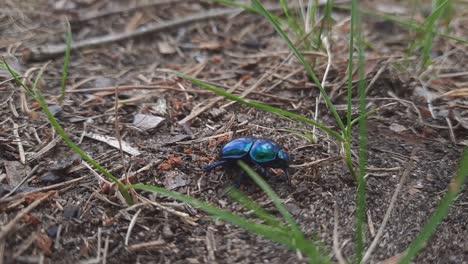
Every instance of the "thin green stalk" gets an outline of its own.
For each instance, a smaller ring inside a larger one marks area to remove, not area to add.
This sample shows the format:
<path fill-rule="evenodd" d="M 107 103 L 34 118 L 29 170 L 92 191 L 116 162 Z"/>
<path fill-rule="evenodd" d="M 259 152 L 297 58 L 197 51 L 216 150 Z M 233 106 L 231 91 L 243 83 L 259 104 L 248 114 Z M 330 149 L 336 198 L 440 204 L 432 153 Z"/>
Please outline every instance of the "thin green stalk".
<path fill-rule="evenodd" d="M 348 71 L 347 94 L 347 122 L 348 126 L 345 132 L 344 131 L 347 142 L 351 142 L 351 132 L 352 128 L 351 124 L 352 114 L 352 99 L 353 81 L 353 77 L 354 69 L 353 71 L 354 63 L 354 33 L 356 21 L 356 14 L 355 16 L 357 2 L 353 1 L 352 0 L 351 19 L 351 27 L 349 35 L 349 43 L 348 66 Z"/>
<path fill-rule="evenodd" d="M 143 190 L 153 192 L 187 203 L 202 210 L 218 219 L 241 227 L 246 230 L 256 234 L 261 235 L 273 241 L 284 245 L 294 250 L 305 250 L 302 248 L 298 248 L 294 243 L 295 237 L 290 234 L 287 230 L 287 228 L 278 228 L 267 225 L 254 223 L 244 218 L 222 209 L 218 208 L 207 203 L 160 187 L 139 184 L 135 185 L 131 185 L 127 186 L 128 189 L 132 188 L 138 190 Z"/>
<path fill-rule="evenodd" d="M 296 20 L 293 16 L 290 8 L 288 4 L 288 1 L 284 0 L 279 0 L 280 4 L 281 8 L 282 7 L 284 15 L 286 16 L 287 22 L 289 27 L 295 31 L 296 37 L 298 39 L 302 38 L 300 37 L 304 35 L 305 35 L 305 31 L 299 25 Z M 262 13 L 260 12 L 259 12 L 260 14 Z"/>
<path fill-rule="evenodd" d="M 66 89 L 66 85 L 68 73 L 68 68 L 71 50 L 72 35 L 71 31 L 71 27 L 69 22 L 67 18 L 66 22 L 67 26 L 66 43 L 66 48 L 64 61 L 62 73 L 61 91 L 61 95 L 59 98 L 60 105 L 62 103 L 65 95 Z"/>
<path fill-rule="evenodd" d="M 19 73 L 15 70 L 11 68 L 4 57 L 2 57 L 3 63 L 1 64 L 1 68 L 7 70 L 10 74 L 17 82 L 26 92 L 28 95 L 33 96 L 33 93 L 29 87 L 22 81 L 19 79 L 21 78 Z M 36 84 L 37 86 L 37 83 Z"/>
<path fill-rule="evenodd" d="M 442 13 L 449 2 L 449 0 L 445 0 L 444 2 L 440 3 L 430 16 L 426 19 L 424 30 L 423 44 L 423 48 L 422 52 L 423 60 L 422 64 L 425 68 L 426 67 L 431 63 L 431 58 L 432 46 L 434 38 L 436 34 L 433 29 L 434 29 L 434 26 L 442 15 Z M 436 2 L 439 3 L 439 1 Z"/>
<path fill-rule="evenodd" d="M 176 71 L 166 70 L 160 70 L 164 72 L 172 73 L 182 78 L 189 80 L 193 83 L 205 89 L 210 90 L 229 99 L 251 107 L 255 108 L 275 114 L 281 116 L 286 117 L 309 124 L 313 125 L 325 132 L 338 141 L 343 142 L 344 140 L 343 136 L 329 128 L 324 125 L 302 116 L 291 112 L 270 106 L 261 103 L 255 102 L 250 101 L 239 97 L 225 91 L 219 88 L 192 77 Z"/>
<path fill-rule="evenodd" d="M 4 61 L 5 67 L 13 77 L 17 83 L 21 85 L 28 93 L 30 95 L 37 101 L 48 118 L 49 121 L 56 131 L 62 138 L 70 148 L 78 154 L 87 162 L 114 182 L 118 187 L 120 192 L 125 200 L 129 205 L 133 204 L 133 201 L 127 190 L 121 181 L 110 173 L 98 163 L 88 156 L 85 152 L 75 145 L 57 121 L 54 116 L 50 111 L 46 102 L 44 98 L 38 89 L 33 90 L 29 89 L 26 84 L 19 79 L 19 74 L 14 70 Z M 39 73 L 38 77 L 40 79 L 45 67 L 43 67 Z M 37 84 L 37 80 L 35 83 Z"/>
<path fill-rule="evenodd" d="M 252 0 L 254 8 L 256 8 L 273 26 L 283 39 L 284 39 L 288 46 L 298 59 L 304 67 L 315 83 L 319 89 L 328 107 L 332 113 L 341 131 L 345 132 L 345 127 L 337 111 L 330 98 L 324 89 L 319 80 L 311 68 L 308 64 L 305 59 L 286 34 L 282 29 L 276 20 L 264 7 L 259 0 Z"/>
<path fill-rule="evenodd" d="M 356 238 L 356 263 L 360 263 L 362 260 L 365 248 L 365 233 L 364 233 L 366 214 L 366 182 L 365 177 L 368 159 L 368 137 L 367 114 L 367 105 L 366 86 L 364 67 L 364 55 L 361 31 L 361 21 L 358 0 L 352 0 L 351 17 L 351 27 L 350 38 L 352 39 L 356 37 L 356 45 L 358 53 L 358 75 L 359 79 L 358 86 L 359 108 L 359 113 L 365 117 L 359 119 L 358 123 L 359 125 L 359 173 L 357 179 L 358 183 L 357 198 L 357 215 Z M 351 137 L 352 122 L 351 117 L 351 106 L 352 102 L 351 98 L 352 76 L 352 63 L 350 63 L 350 71 L 348 87 L 348 114 L 347 118 L 348 124 L 348 132 L 349 140 L 348 142 L 350 145 Z M 352 40 L 350 40 L 350 60 L 353 58 L 351 50 L 354 50 L 354 44 Z"/>
<path fill-rule="evenodd" d="M 459 168 L 457 175 L 453 178 L 450 184 L 447 192 L 443 198 L 440 202 L 434 213 L 418 235 L 412 242 L 408 248 L 403 258 L 400 262 L 400 264 L 408 264 L 414 259 L 434 233 L 435 233 L 439 225 L 444 219 L 448 215 L 450 207 L 456 200 L 462 189 L 466 179 L 468 172 L 468 150 L 465 149 Z"/>

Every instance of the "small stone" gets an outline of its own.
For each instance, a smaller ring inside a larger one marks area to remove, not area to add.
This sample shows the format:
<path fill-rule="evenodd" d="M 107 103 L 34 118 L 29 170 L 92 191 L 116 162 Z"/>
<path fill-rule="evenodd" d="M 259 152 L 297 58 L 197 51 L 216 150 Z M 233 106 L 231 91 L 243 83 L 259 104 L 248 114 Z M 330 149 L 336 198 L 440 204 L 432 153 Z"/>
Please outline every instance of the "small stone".
<path fill-rule="evenodd" d="M 47 235 L 51 238 L 56 238 L 56 237 L 58 233 L 58 228 L 59 230 L 58 226 L 55 225 L 50 227 L 47 230 Z"/>
<path fill-rule="evenodd" d="M 72 205 L 64 208 L 64 210 L 63 214 L 65 219 L 78 218 L 80 213 L 80 208 L 78 206 Z"/>
<path fill-rule="evenodd" d="M 144 130 L 148 130 L 154 128 L 156 128 L 161 122 L 165 120 L 166 119 L 158 116 L 157 116 L 141 114 L 136 114 L 134 117 L 133 125 L 139 128 Z"/>
<path fill-rule="evenodd" d="M 164 225 L 162 230 L 162 234 L 164 238 L 170 238 L 174 236 L 174 234 L 168 225 Z"/>

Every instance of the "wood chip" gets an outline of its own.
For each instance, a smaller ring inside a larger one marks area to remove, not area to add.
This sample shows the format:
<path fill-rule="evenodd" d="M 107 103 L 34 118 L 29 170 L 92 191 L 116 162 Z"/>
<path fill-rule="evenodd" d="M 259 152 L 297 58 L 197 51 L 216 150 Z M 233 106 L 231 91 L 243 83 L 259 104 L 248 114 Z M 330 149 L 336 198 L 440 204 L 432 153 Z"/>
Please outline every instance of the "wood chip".
<path fill-rule="evenodd" d="M 117 149 L 120 149 L 119 145 L 119 141 L 114 137 L 103 135 L 96 134 L 92 133 L 86 133 L 85 136 L 92 139 L 103 142 Z M 125 152 L 133 156 L 137 156 L 141 154 L 139 150 L 135 148 L 130 146 L 130 144 L 124 141 L 121 141 L 122 149 Z"/>
<path fill-rule="evenodd" d="M 161 54 L 166 55 L 171 55 L 176 53 L 176 51 L 175 47 L 167 42 L 158 42 L 158 49 Z"/>
<path fill-rule="evenodd" d="M 141 114 L 136 114 L 134 118 L 133 125 L 139 128 L 144 130 L 148 130 L 154 128 L 155 128 L 165 120 L 165 118 L 157 116 Z"/>
<path fill-rule="evenodd" d="M 13 186 L 15 186 L 21 183 L 26 176 L 28 175 L 31 170 L 29 166 L 25 165 L 20 162 L 16 161 L 4 161 L 4 165 L 6 173 L 6 178 L 9 184 Z M 23 185 L 27 186 L 27 183 Z"/>

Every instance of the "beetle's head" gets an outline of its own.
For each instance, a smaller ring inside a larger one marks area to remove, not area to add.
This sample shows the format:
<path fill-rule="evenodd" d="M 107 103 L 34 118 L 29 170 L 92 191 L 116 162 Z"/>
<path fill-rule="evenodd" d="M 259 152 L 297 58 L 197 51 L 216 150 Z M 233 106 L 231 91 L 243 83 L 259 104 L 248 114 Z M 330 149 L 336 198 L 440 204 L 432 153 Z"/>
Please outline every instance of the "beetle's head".
<path fill-rule="evenodd" d="M 288 167 L 291 160 L 289 155 L 285 152 L 283 150 L 279 150 L 277 154 L 277 161 L 279 164 L 277 165 L 281 165 L 278 167 Z"/>

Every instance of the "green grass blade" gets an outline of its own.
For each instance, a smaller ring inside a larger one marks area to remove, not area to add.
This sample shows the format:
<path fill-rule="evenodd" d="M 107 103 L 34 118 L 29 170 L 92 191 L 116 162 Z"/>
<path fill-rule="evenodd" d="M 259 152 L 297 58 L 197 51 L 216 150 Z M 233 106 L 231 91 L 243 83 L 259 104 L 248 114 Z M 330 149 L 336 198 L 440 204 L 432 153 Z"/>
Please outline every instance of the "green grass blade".
<path fill-rule="evenodd" d="M 202 210 L 220 220 L 231 223 L 251 232 L 265 237 L 273 241 L 284 245 L 295 250 L 299 249 L 294 244 L 294 237 L 284 228 L 276 228 L 271 226 L 255 223 L 225 210 L 218 208 L 207 203 L 176 192 L 165 189 L 160 187 L 139 184 L 135 185 L 130 185 L 126 187 L 138 190 L 148 191 L 160 194 L 189 204 Z"/>
<path fill-rule="evenodd" d="M 13 77 L 17 83 L 23 87 L 39 104 L 46 115 L 49 121 L 55 130 L 71 149 L 81 156 L 81 158 L 93 166 L 97 170 L 103 174 L 115 183 L 118 187 L 120 192 L 126 201 L 129 205 L 133 204 L 133 201 L 127 190 L 121 181 L 110 173 L 99 164 L 90 157 L 82 150 L 76 145 L 73 142 L 67 135 L 63 129 L 50 111 L 47 103 L 39 90 L 35 89 L 33 92 L 27 85 L 19 79 L 17 72 L 11 69 L 8 64 L 4 61 L 6 67 L 9 72 Z M 43 67 L 39 73 L 38 78 L 40 78 L 43 72 L 45 67 Z M 37 85 L 37 80 L 35 82 Z"/>
<path fill-rule="evenodd" d="M 368 141 L 367 108 L 367 86 L 365 78 L 365 66 L 363 44 L 361 32 L 361 18 L 359 6 L 357 0 L 353 0 L 351 13 L 353 22 L 352 23 L 351 32 L 354 32 L 356 37 L 356 43 L 358 54 L 358 75 L 359 79 L 358 86 L 359 108 L 359 113 L 365 117 L 359 119 L 358 123 L 359 129 L 359 150 L 358 154 L 359 158 L 359 173 L 357 177 L 358 184 L 357 197 L 357 215 L 356 238 L 356 263 L 360 263 L 362 260 L 365 248 L 365 235 L 366 205 L 366 181 L 365 177 L 368 160 Z M 351 132 L 351 119 L 348 119 L 350 121 L 348 128 Z"/>
<path fill-rule="evenodd" d="M 248 5 L 243 4 L 238 2 L 227 0 L 209 0 L 209 1 L 221 4 L 228 6 L 241 8 L 247 11 L 255 13 L 258 13 L 258 10 Z"/>
<path fill-rule="evenodd" d="M 316 246 L 312 244 L 305 239 L 304 235 L 298 226 L 295 220 L 286 208 L 278 196 L 265 181 L 262 177 L 261 177 L 245 163 L 239 160 L 238 164 L 256 183 L 268 196 L 283 217 L 286 222 L 291 230 L 291 234 L 295 237 L 295 243 L 298 248 L 307 248 L 306 253 L 314 262 L 312 263 L 321 263 L 328 262 L 328 257 L 321 255 Z"/>
<path fill-rule="evenodd" d="M 347 93 L 347 123 L 348 125 L 345 133 L 347 141 L 350 142 L 351 138 L 351 134 L 352 126 L 350 126 L 352 117 L 352 94 L 353 84 L 354 62 L 354 37 L 356 14 L 355 16 L 356 8 L 356 2 L 352 0 L 351 17 L 351 25 L 349 37 L 350 41 L 349 42 L 348 67 Z"/>
<path fill-rule="evenodd" d="M 32 91 L 31 90 L 25 83 L 21 81 L 20 76 L 20 75 L 17 71 L 10 67 L 8 63 L 6 62 L 5 58 L 1 58 L 3 59 L 3 64 L 2 62 L 1 68 L 7 70 L 14 79 L 30 96 L 34 96 Z"/>
<path fill-rule="evenodd" d="M 60 105 L 62 103 L 65 95 L 66 89 L 66 85 L 68 74 L 68 67 L 70 58 L 71 48 L 72 37 L 71 28 L 70 24 L 68 20 L 66 20 L 67 27 L 66 38 L 66 49 L 63 67 L 62 74 L 61 91 L 61 95 L 59 98 Z"/>
<path fill-rule="evenodd" d="M 219 95 L 223 96 L 226 98 L 254 108 L 275 114 L 281 116 L 286 117 L 309 124 L 315 126 L 323 131 L 328 134 L 335 139 L 340 142 L 344 141 L 343 137 L 339 134 L 331 129 L 323 125 L 312 120 L 297 114 L 284 110 L 263 104 L 262 103 L 254 102 L 241 98 L 212 85 L 206 83 L 200 80 L 176 71 L 166 70 L 162 70 L 162 72 L 172 73 L 182 78 L 189 80 L 193 83 L 203 88 L 214 92 Z"/>
<path fill-rule="evenodd" d="M 330 26 L 332 22 L 333 2 L 333 0 L 327 0 L 324 13 L 322 20 L 320 24 L 319 33 L 318 32 L 316 43 L 317 41 L 317 50 L 320 50 L 322 47 L 322 37 L 326 29 L 325 26 L 330 27 Z"/>
<path fill-rule="evenodd" d="M 281 6 L 284 14 L 286 16 L 287 22 L 289 27 L 294 30 L 295 33 L 297 38 L 299 38 L 306 34 L 302 27 L 298 24 L 296 19 L 293 17 L 291 8 L 290 8 L 287 0 L 279 0 Z M 259 12 L 260 14 L 262 13 L 260 12 Z"/>
<path fill-rule="evenodd" d="M 453 178 L 450 184 L 447 192 L 441 201 L 429 220 L 418 235 L 412 242 L 408 248 L 404 257 L 400 262 L 400 264 L 406 264 L 411 262 L 414 258 L 420 251 L 436 231 L 438 226 L 448 214 L 451 206 L 456 200 L 462 189 L 465 182 L 468 171 L 468 150 L 465 149 L 458 171 L 457 175 Z"/>
<path fill-rule="evenodd" d="M 449 2 L 449 0 L 445 0 L 444 2 L 440 3 L 430 16 L 426 19 L 424 31 L 423 42 L 423 49 L 422 51 L 423 61 L 422 63 L 424 67 L 427 67 L 431 62 L 431 58 L 432 46 L 435 35 L 436 35 L 434 31 L 434 26 L 440 18 L 446 7 Z M 441 1 L 437 1 L 438 4 Z"/>
<path fill-rule="evenodd" d="M 245 208 L 252 211 L 257 217 L 258 218 L 264 221 L 267 225 L 275 227 L 280 227 L 281 223 L 279 219 L 275 216 L 271 214 L 268 212 L 257 203 L 242 193 L 238 190 L 234 188 L 230 188 L 227 193 L 231 198 L 239 203 Z"/>
<path fill-rule="evenodd" d="M 302 64 L 315 83 L 319 89 L 328 107 L 332 113 L 341 131 L 345 132 L 345 127 L 337 111 L 330 98 L 324 89 L 319 80 L 311 68 L 308 64 L 305 59 L 286 34 L 282 29 L 279 24 L 276 20 L 262 5 L 259 0 L 252 0 L 254 8 L 255 8 L 268 20 L 283 39 L 291 50 Z"/>

